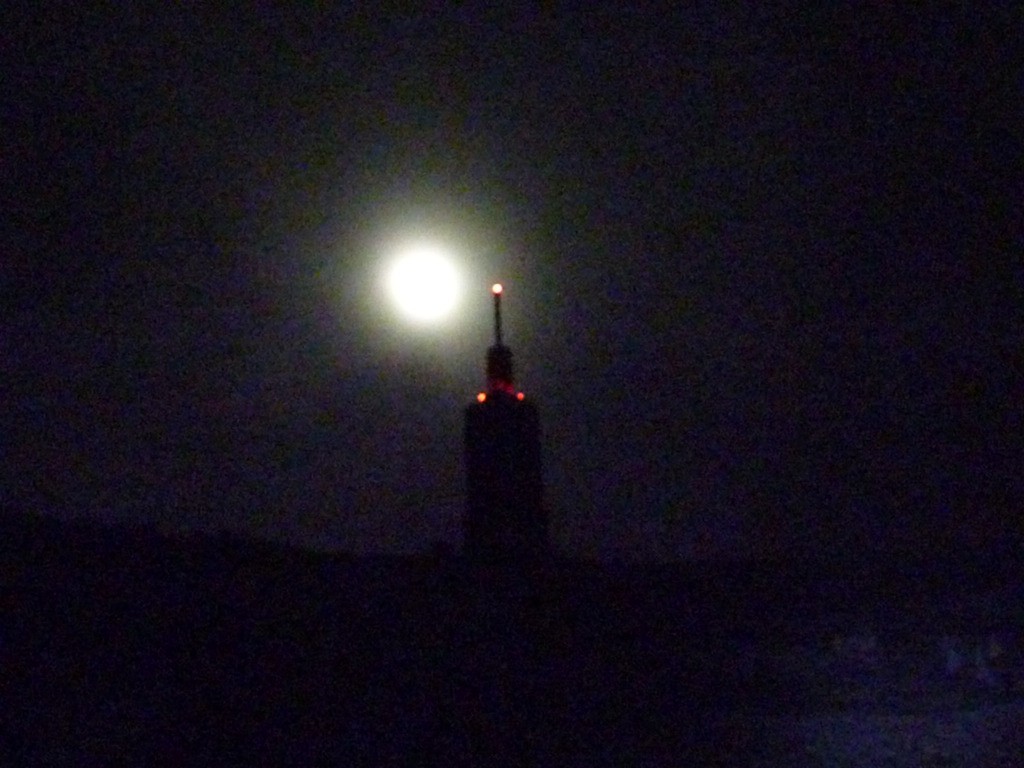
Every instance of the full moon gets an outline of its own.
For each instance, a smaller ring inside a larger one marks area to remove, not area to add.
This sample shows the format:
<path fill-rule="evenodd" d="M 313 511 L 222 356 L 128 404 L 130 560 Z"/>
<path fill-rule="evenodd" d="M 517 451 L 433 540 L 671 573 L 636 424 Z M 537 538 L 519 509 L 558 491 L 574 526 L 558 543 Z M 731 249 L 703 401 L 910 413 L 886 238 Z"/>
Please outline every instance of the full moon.
<path fill-rule="evenodd" d="M 429 323 L 438 321 L 451 314 L 458 301 L 461 287 L 458 273 L 450 261 L 440 249 L 432 246 L 420 245 L 411 248 L 400 254 L 390 268 L 387 278 L 388 291 L 397 308 L 409 319 L 419 322 Z"/>

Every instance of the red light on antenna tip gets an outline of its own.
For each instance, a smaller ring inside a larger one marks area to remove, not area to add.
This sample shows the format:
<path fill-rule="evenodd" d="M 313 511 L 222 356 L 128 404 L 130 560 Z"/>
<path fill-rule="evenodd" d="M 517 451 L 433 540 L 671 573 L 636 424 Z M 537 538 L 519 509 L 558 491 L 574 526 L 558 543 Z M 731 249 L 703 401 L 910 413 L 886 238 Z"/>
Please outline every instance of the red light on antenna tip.
<path fill-rule="evenodd" d="M 498 295 L 503 292 L 503 286 L 499 283 L 493 284 L 491 289 L 493 294 Z"/>
<path fill-rule="evenodd" d="M 476 397 L 477 401 L 481 403 L 485 402 L 487 395 L 483 392 L 479 392 Z"/>
<path fill-rule="evenodd" d="M 524 400 L 525 396 L 523 392 L 518 392 L 516 396 L 517 400 L 522 401 Z"/>

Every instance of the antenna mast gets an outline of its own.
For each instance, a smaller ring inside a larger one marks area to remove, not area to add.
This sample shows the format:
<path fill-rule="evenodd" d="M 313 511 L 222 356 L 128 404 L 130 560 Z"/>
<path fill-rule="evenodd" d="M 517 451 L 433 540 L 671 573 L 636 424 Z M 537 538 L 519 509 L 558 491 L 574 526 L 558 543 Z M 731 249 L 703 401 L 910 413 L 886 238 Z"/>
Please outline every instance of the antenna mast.
<path fill-rule="evenodd" d="M 501 304 L 501 299 L 503 288 L 501 284 L 496 283 L 492 286 L 492 290 L 494 302 L 494 318 L 495 340 L 495 346 L 502 346 Z"/>
<path fill-rule="evenodd" d="M 514 394 L 512 354 L 511 350 L 503 344 L 501 320 L 501 297 L 503 290 L 502 284 L 497 283 L 492 286 L 492 291 L 494 303 L 494 318 L 495 344 L 489 348 L 487 356 L 487 377 L 489 394 L 504 393 L 510 395 Z"/>

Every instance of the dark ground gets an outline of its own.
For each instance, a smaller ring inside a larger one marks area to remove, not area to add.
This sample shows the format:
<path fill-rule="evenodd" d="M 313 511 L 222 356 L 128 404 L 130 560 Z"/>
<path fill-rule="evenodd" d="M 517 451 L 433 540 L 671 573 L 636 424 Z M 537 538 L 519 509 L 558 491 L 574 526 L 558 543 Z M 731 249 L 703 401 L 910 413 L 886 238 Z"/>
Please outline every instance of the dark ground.
<path fill-rule="evenodd" d="M 879 758 L 816 754 L 807 729 L 832 728 L 837 716 L 884 718 L 896 730 L 920 721 L 948 733 L 944 718 L 970 716 L 982 722 L 945 753 L 918 740 L 883 764 L 1007 764 L 1024 720 L 1024 682 L 1018 652 L 1024 621 L 1019 559 L 1006 555 L 850 565 L 811 563 L 646 566 L 549 562 L 528 568 L 467 563 L 456 557 L 359 559 L 306 552 L 226 537 L 170 539 L 154 533 L 8 516 L 2 519 L 2 763 L 16 765 L 144 764 L 158 757 L 185 765 L 219 760 L 272 764 L 416 763 L 593 765 L 772 764 L 866 764 Z M 964 660 L 960 668 L 951 662 L 954 645 Z"/>

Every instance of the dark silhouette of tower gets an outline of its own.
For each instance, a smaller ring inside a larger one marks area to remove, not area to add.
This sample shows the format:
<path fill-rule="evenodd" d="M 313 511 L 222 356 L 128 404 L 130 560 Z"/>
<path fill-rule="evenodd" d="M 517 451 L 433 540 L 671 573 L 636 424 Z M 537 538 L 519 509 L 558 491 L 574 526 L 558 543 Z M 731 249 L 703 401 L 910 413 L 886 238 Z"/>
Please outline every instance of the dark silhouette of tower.
<path fill-rule="evenodd" d="M 464 527 L 464 548 L 468 556 L 485 559 L 504 559 L 536 556 L 546 551 L 548 544 L 548 521 L 542 505 L 542 476 L 539 419 L 536 406 L 514 387 L 512 353 L 502 340 L 501 311 L 502 286 L 497 284 L 492 287 L 494 306 L 495 342 L 487 351 L 487 388 L 466 408 L 464 433 L 468 499 Z"/>

